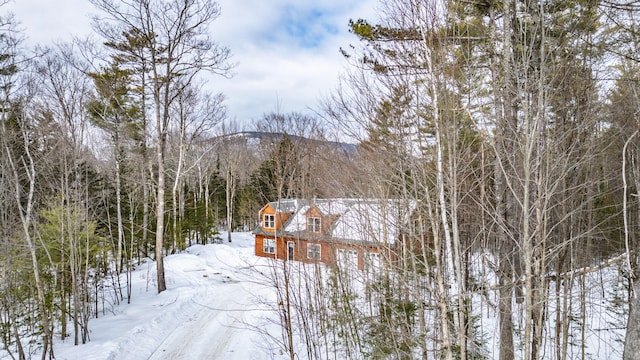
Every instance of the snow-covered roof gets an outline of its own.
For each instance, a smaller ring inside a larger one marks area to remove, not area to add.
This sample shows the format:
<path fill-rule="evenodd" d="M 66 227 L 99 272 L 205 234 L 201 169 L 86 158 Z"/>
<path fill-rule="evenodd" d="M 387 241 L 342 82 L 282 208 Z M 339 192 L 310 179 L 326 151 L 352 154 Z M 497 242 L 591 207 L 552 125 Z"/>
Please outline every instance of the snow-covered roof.
<path fill-rule="evenodd" d="M 321 199 L 314 201 L 314 203 L 320 212 L 326 215 L 337 215 L 344 214 L 348 210 L 352 203 L 358 200 L 352 199 Z"/>
<path fill-rule="evenodd" d="M 332 233 L 332 237 L 339 239 L 353 240 L 378 243 L 390 244 L 394 242 L 398 239 L 402 227 L 408 223 L 410 216 L 414 209 L 415 205 L 395 200 L 365 199 L 352 204 L 346 212 L 335 223 Z"/>
<path fill-rule="evenodd" d="M 286 223 L 285 231 L 290 232 L 298 232 L 306 230 L 306 213 L 310 207 L 309 205 L 305 205 L 300 208 L 300 210 L 295 213 L 287 224 Z"/>
<path fill-rule="evenodd" d="M 335 222 L 328 229 L 324 229 L 326 236 L 347 241 L 380 243 L 391 244 L 399 237 L 402 226 L 407 224 L 415 208 L 415 202 L 408 202 L 399 200 L 375 199 L 334 198 L 330 199 L 315 199 L 311 201 L 295 200 L 296 204 L 300 205 L 286 224 L 284 229 L 286 233 L 300 233 L 306 231 L 307 221 L 307 212 L 313 205 L 325 216 L 335 217 Z"/>
<path fill-rule="evenodd" d="M 269 205 L 278 212 L 295 212 L 298 208 L 299 204 L 299 200 L 297 199 L 282 199 L 279 201 L 270 202 Z"/>

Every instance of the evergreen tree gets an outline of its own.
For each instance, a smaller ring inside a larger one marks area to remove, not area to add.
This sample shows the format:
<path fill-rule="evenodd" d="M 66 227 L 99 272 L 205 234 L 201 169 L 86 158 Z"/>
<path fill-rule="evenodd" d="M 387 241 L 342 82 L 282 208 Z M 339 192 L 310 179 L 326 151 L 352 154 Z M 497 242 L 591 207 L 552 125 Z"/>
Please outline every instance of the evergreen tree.
<path fill-rule="evenodd" d="M 117 235 L 115 240 L 116 258 L 116 271 L 119 275 L 122 270 L 123 254 L 123 247 L 125 235 L 124 230 L 123 197 L 123 176 L 125 172 L 125 164 L 127 148 L 126 142 L 130 139 L 139 138 L 138 125 L 142 112 L 131 95 L 129 71 L 121 69 L 115 63 L 108 68 L 103 69 L 101 73 L 93 73 L 89 74 L 94 81 L 96 92 L 95 96 L 89 101 L 87 106 L 90 117 L 95 125 L 102 129 L 109 135 L 114 155 L 115 170 L 116 212 Z"/>

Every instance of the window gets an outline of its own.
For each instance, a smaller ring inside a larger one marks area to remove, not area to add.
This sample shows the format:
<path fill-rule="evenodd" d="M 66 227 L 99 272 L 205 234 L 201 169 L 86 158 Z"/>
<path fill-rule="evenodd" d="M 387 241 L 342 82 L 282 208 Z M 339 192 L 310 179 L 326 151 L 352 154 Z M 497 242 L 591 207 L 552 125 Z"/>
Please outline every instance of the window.
<path fill-rule="evenodd" d="M 287 259 L 290 260 L 294 260 L 295 256 L 295 243 L 291 241 L 287 242 Z"/>
<path fill-rule="evenodd" d="M 321 218 L 315 217 L 310 217 L 308 218 L 307 219 L 307 231 L 317 233 L 321 232 Z"/>
<path fill-rule="evenodd" d="M 271 214 L 266 214 L 262 217 L 264 218 L 263 225 L 264 228 L 275 229 L 275 215 Z"/>
<path fill-rule="evenodd" d="M 424 234 L 425 232 L 423 228 L 424 227 L 422 222 L 421 219 L 418 218 L 413 220 L 413 233 L 417 235 Z"/>
<path fill-rule="evenodd" d="M 274 239 L 263 239 L 263 251 L 264 253 L 275 254 L 276 242 Z"/>
<path fill-rule="evenodd" d="M 312 259 L 320 260 L 321 258 L 321 245 L 319 244 L 308 244 L 307 247 L 307 258 Z"/>
<path fill-rule="evenodd" d="M 367 268 L 371 270 L 373 272 L 379 272 L 382 268 L 382 260 L 380 254 L 376 252 L 369 252 L 367 253 L 366 264 Z"/>
<path fill-rule="evenodd" d="M 354 249 L 337 249 L 337 254 L 338 264 L 342 266 L 349 267 L 358 267 L 358 251 Z"/>

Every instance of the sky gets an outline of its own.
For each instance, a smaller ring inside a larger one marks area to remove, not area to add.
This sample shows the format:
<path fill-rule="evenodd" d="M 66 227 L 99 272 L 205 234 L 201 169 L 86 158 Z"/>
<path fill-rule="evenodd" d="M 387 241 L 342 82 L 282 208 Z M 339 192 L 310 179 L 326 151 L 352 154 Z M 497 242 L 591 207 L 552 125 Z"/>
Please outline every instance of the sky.
<path fill-rule="evenodd" d="M 241 125 L 261 118 L 264 114 L 277 111 L 282 113 L 297 112 L 312 114 L 319 109 L 319 99 L 326 96 L 336 88 L 340 74 L 344 72 L 346 64 L 338 50 L 358 41 L 348 30 L 348 20 L 360 18 L 373 19 L 375 14 L 376 0 L 268 0 L 218 0 L 222 15 L 212 23 L 210 30 L 213 39 L 231 50 L 233 63 L 237 63 L 231 79 L 212 77 L 209 84 L 211 91 L 224 93 L 227 99 L 228 117 Z M 56 41 L 68 41 L 74 34 L 81 37 L 91 34 L 90 16 L 98 11 L 86 0 L 11 0 L 0 11 L 13 13 L 25 31 L 29 44 L 49 44 Z"/>

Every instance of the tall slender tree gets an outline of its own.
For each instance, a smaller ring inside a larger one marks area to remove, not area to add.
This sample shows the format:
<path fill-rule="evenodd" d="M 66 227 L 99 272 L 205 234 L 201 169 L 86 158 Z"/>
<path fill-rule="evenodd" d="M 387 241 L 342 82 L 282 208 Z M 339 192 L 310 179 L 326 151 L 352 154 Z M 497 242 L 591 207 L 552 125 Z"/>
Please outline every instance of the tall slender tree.
<path fill-rule="evenodd" d="M 141 111 L 140 107 L 135 104 L 131 94 L 129 76 L 128 71 L 118 68 L 115 63 L 99 72 L 89 74 L 95 83 L 96 94 L 88 103 L 88 111 L 93 123 L 108 133 L 111 141 L 115 163 L 117 240 L 116 239 L 116 274 L 122 273 L 124 237 L 125 237 L 123 211 L 123 170 L 126 148 L 125 143 L 128 138 L 137 138 L 133 132 L 137 129 Z"/>
<path fill-rule="evenodd" d="M 94 23 L 95 27 L 99 34 L 113 44 L 122 44 L 128 41 L 127 34 L 135 34 L 146 56 L 144 66 L 140 63 L 139 51 L 133 54 L 126 48 L 117 50 L 133 56 L 127 58 L 141 69 L 148 71 L 147 90 L 150 96 L 151 110 L 154 121 L 155 162 L 157 174 L 156 209 L 156 236 L 155 251 L 157 267 L 157 281 L 158 293 L 166 289 L 163 260 L 165 243 L 165 209 L 167 137 L 172 125 L 180 119 L 172 117 L 172 106 L 203 71 L 211 72 L 226 76 L 231 68 L 229 61 L 229 50 L 214 43 L 208 33 L 208 26 L 220 15 L 220 8 L 217 3 L 203 0 L 173 0 L 168 2 L 152 0 L 136 0 L 125 2 L 109 0 L 91 0 L 95 6 L 110 16 L 113 21 L 108 22 L 96 17 Z"/>

